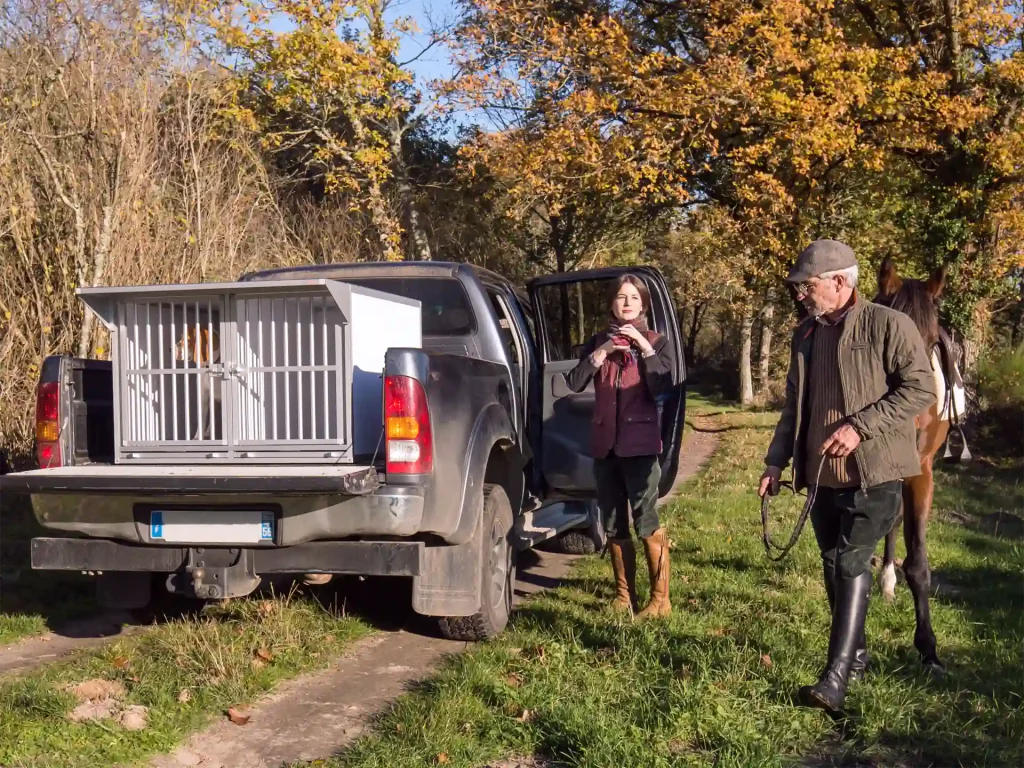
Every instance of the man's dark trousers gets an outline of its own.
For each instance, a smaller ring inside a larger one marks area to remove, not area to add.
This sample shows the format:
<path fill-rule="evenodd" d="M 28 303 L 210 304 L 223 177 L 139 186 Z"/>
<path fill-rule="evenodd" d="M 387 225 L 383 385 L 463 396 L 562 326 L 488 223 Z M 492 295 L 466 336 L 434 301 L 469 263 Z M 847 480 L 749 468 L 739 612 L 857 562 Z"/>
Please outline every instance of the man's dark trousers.
<path fill-rule="evenodd" d="M 871 558 L 878 543 L 891 528 L 900 510 L 903 480 L 897 480 L 866 488 L 835 489 L 819 487 L 810 514 L 822 557 L 825 582 L 832 613 L 827 666 L 815 685 L 805 686 L 799 690 L 800 701 L 809 706 L 819 706 L 834 712 L 841 708 L 849 678 L 862 676 L 868 663 L 864 626 L 871 584 Z"/>
<path fill-rule="evenodd" d="M 810 516 L 822 558 L 826 578 L 830 575 L 851 579 L 871 570 L 872 557 L 880 540 L 888 533 L 900 513 L 902 497 L 902 480 L 895 480 L 864 489 L 859 487 L 846 489 L 818 488 Z"/>

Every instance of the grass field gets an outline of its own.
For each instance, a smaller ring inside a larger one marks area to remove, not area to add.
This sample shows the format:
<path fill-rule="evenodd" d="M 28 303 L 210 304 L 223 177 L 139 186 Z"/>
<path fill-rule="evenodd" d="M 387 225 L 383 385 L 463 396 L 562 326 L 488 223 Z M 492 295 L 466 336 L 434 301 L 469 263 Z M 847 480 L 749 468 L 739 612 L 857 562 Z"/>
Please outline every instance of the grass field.
<path fill-rule="evenodd" d="M 507 634 L 458 657 L 379 718 L 373 733 L 322 766 L 333 768 L 364 766 L 480 766 L 516 755 L 556 766 L 749 766 L 858 764 L 1020 766 L 1024 723 L 1021 651 L 1024 638 L 1024 561 L 1021 465 L 975 465 L 942 469 L 929 540 L 936 587 L 932 615 L 948 675 L 934 679 L 922 670 L 912 645 L 913 613 L 909 592 L 902 583 L 892 606 L 873 595 L 867 632 L 874 668 L 849 694 L 852 717 L 844 726 L 792 704 L 795 690 L 815 677 L 825 657 L 827 606 L 810 529 L 787 561 L 776 566 L 764 557 L 754 486 L 774 415 L 742 413 L 699 402 L 690 411 L 715 415 L 699 422 L 722 430 L 720 448 L 700 477 L 688 484 L 667 514 L 672 546 L 674 615 L 668 621 L 636 625 L 604 609 L 612 589 L 609 561 L 596 556 L 583 559 L 564 586 L 536 597 L 517 613 Z M 123 766 L 172 747 L 226 709 L 251 701 L 284 679 L 324 665 L 370 628 L 308 597 L 254 598 L 186 615 L 103 647 L 0 683 L 0 766 Z M 52 619 L 91 609 L 84 580 L 40 582 L 27 569 L 16 582 L 19 611 L 0 617 L 0 632 L 39 632 Z M 147 706 L 149 727 L 129 732 L 110 720 L 72 724 L 67 716 L 78 703 L 66 687 L 94 679 L 112 680 L 123 687 L 123 705 Z M 801 501 L 782 497 L 777 508 L 779 534 L 788 534 Z M 648 588 L 641 566 L 641 595 Z"/>
<path fill-rule="evenodd" d="M 935 679 L 922 670 L 912 644 L 914 621 L 910 593 L 902 583 L 891 606 L 874 594 L 867 625 L 873 671 L 849 693 L 850 720 L 839 726 L 822 714 L 793 706 L 796 688 L 814 679 L 823 661 L 827 639 L 827 605 L 810 527 L 789 559 L 779 566 L 766 561 L 761 543 L 757 501 L 753 489 L 774 416 L 720 412 L 715 421 L 725 429 L 719 451 L 701 477 L 688 485 L 667 517 L 673 544 L 672 600 L 676 611 L 669 621 L 643 626 L 629 623 L 603 608 L 612 595 L 610 565 L 595 555 L 582 562 L 564 587 L 537 597 L 516 615 L 511 630 L 500 639 L 451 661 L 439 675 L 399 702 L 378 721 L 376 732 L 326 764 L 333 768 L 436 765 L 479 766 L 509 756 L 530 757 L 559 766 L 745 766 L 869 764 L 916 766 L 1006 766 L 1021 765 L 1024 722 L 1021 652 L 1024 639 L 1024 552 L 1017 523 L 1024 505 L 1020 466 L 943 469 L 929 538 L 936 585 L 932 616 L 948 675 Z M 779 529 L 793 525 L 800 501 L 778 504 Z"/>

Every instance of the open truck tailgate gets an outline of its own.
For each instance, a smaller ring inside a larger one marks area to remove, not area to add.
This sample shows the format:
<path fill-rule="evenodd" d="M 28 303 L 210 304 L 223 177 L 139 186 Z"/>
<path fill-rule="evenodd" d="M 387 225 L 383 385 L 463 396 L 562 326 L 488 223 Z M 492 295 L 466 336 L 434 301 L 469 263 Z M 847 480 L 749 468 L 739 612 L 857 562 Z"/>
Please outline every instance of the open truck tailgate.
<path fill-rule="evenodd" d="M 287 465 L 199 465 L 195 466 L 87 465 L 34 470 L 0 476 L 0 492 L 45 493 L 74 493 L 79 494 L 112 493 L 176 495 L 215 494 L 271 494 L 294 495 L 327 494 L 361 495 L 371 493 L 381 487 L 381 478 L 372 466 L 350 465 L 309 466 Z"/>

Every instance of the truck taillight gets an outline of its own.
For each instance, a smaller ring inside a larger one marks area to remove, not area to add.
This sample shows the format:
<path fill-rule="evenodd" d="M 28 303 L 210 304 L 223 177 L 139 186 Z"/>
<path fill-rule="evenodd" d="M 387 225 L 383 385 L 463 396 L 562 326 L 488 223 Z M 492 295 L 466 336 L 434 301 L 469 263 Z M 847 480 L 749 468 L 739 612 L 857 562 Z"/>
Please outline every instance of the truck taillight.
<path fill-rule="evenodd" d="M 44 469 L 62 466 L 62 458 L 59 440 L 60 434 L 59 410 L 60 387 L 58 382 L 46 382 L 40 384 L 37 390 L 36 417 L 36 454 L 38 466 Z"/>
<path fill-rule="evenodd" d="M 386 468 L 387 473 L 410 474 L 422 474 L 431 472 L 433 468 L 431 423 L 424 388 L 420 382 L 410 377 L 400 376 L 387 376 L 384 384 L 385 396 Z"/>

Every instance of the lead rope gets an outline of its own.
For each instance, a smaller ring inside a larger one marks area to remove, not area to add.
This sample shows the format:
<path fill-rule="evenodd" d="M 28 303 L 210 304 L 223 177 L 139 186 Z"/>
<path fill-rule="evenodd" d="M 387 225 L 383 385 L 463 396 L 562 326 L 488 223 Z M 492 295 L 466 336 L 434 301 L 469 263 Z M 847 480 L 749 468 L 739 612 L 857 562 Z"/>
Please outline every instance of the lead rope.
<path fill-rule="evenodd" d="M 767 492 L 761 500 L 761 515 L 763 534 L 762 539 L 769 559 L 776 562 L 781 561 L 797 543 L 814 504 L 823 467 L 827 457 L 823 455 L 819 464 L 815 481 L 810 490 L 793 532 L 786 545 L 780 546 L 772 540 L 769 530 L 769 514 L 771 494 Z M 780 481 L 779 486 L 793 487 L 791 483 Z M 773 555 L 773 550 L 777 551 L 779 555 Z"/>

